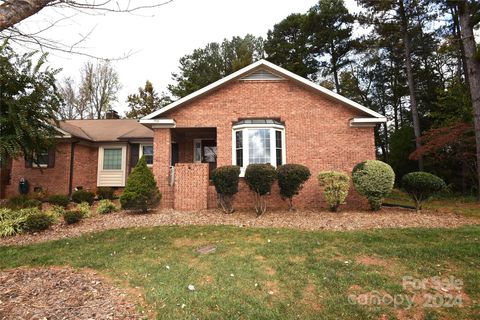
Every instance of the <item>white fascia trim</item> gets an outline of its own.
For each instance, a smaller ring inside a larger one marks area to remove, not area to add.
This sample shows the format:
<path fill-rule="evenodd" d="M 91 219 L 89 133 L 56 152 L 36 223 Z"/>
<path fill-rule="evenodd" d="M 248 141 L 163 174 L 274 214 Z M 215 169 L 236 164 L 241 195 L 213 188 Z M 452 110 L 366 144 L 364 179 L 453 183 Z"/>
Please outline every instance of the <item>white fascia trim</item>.
<path fill-rule="evenodd" d="M 387 121 L 386 117 L 381 116 L 383 117 L 379 118 L 354 118 L 350 120 L 350 126 L 355 127 L 370 126 L 374 126 L 381 123 L 385 123 Z"/>
<path fill-rule="evenodd" d="M 236 130 L 248 128 L 263 128 L 267 129 L 272 128 L 283 130 L 284 130 L 285 126 L 276 124 L 241 124 L 239 125 L 235 125 L 231 128 L 234 130 Z"/>
<path fill-rule="evenodd" d="M 176 124 L 175 120 L 171 119 L 147 119 L 143 118 L 139 120 L 139 124 L 140 123 L 154 129 L 157 128 L 175 128 Z"/>
<path fill-rule="evenodd" d="M 287 70 L 265 60 L 260 60 L 223 78 L 180 99 L 142 118 L 140 121 L 145 120 L 152 119 L 182 104 L 222 85 L 232 80 L 250 72 L 251 70 L 260 66 L 264 66 L 279 73 L 287 78 L 290 78 L 299 82 L 313 89 L 333 98 L 346 104 L 354 108 L 364 112 L 376 118 L 384 118 L 384 116 L 351 100 L 314 83 Z"/>

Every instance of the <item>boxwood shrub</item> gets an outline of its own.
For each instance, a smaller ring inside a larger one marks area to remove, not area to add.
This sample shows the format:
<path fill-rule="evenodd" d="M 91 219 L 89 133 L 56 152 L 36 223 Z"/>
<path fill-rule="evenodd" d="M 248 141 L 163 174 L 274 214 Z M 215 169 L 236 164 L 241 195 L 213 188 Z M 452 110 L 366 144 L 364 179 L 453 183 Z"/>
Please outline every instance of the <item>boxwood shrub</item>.
<path fill-rule="evenodd" d="M 283 199 L 287 199 L 289 206 L 289 210 L 293 210 L 293 197 L 299 193 L 303 186 L 305 182 L 309 179 L 311 175 L 310 170 L 306 166 L 298 164 L 286 164 L 277 167 L 276 172 L 277 170 L 278 183 L 280 190 L 280 194 Z"/>
<path fill-rule="evenodd" d="M 68 224 L 74 224 L 79 222 L 84 218 L 84 214 L 80 210 L 74 209 L 72 210 L 66 211 L 63 217 L 65 222 Z"/>
<path fill-rule="evenodd" d="M 234 211 L 233 206 L 233 199 L 234 195 L 238 192 L 238 187 L 240 171 L 240 167 L 232 165 L 217 167 L 212 173 L 212 180 L 215 186 L 216 191 L 218 195 L 218 199 L 220 204 L 222 208 L 225 213 L 231 213 Z"/>
<path fill-rule="evenodd" d="M 384 197 L 388 195 L 392 190 L 395 179 L 395 174 L 391 166 L 381 161 L 375 160 L 367 160 L 356 165 L 353 169 L 352 174 L 352 178 L 356 191 L 367 198 L 372 210 L 380 210 Z"/>
<path fill-rule="evenodd" d="M 266 211 L 266 202 L 264 196 L 270 193 L 273 182 L 277 179 L 277 173 L 275 169 L 272 165 L 268 164 L 251 164 L 247 166 L 244 177 L 247 184 L 250 188 L 255 194 L 255 209 L 258 216 L 262 214 Z"/>
<path fill-rule="evenodd" d="M 72 195 L 72 199 L 75 203 L 79 203 L 86 202 L 90 205 L 92 205 L 94 201 L 95 196 L 93 192 L 90 192 L 82 189 L 80 190 L 74 191 Z"/>
<path fill-rule="evenodd" d="M 323 189 L 323 196 L 329 207 L 330 211 L 336 212 L 341 204 L 344 204 L 347 197 L 350 186 L 350 178 L 347 174 L 343 172 L 332 171 L 320 172 L 317 178 L 318 178 L 319 184 Z"/>
<path fill-rule="evenodd" d="M 57 194 L 59 195 L 52 195 L 48 197 L 48 202 L 53 205 L 61 206 L 65 208 L 67 207 L 70 201 L 68 196 L 67 195 L 63 195 Z"/>
<path fill-rule="evenodd" d="M 114 191 L 115 191 L 113 188 L 109 187 L 98 187 L 96 191 L 97 197 L 100 200 L 105 199 L 112 200 L 115 198 Z"/>
<path fill-rule="evenodd" d="M 423 202 L 432 196 L 436 193 L 441 191 L 446 188 L 446 184 L 442 179 L 435 175 L 425 172 L 412 172 L 403 176 L 401 180 L 401 186 L 411 197 L 414 200 L 417 213 L 421 210 Z"/>
<path fill-rule="evenodd" d="M 37 209 L 39 211 L 30 214 L 29 213 L 27 217 L 24 224 L 24 230 L 31 232 L 36 232 L 45 230 L 49 228 L 54 222 L 54 217 L 48 213 L 42 212 Z"/>

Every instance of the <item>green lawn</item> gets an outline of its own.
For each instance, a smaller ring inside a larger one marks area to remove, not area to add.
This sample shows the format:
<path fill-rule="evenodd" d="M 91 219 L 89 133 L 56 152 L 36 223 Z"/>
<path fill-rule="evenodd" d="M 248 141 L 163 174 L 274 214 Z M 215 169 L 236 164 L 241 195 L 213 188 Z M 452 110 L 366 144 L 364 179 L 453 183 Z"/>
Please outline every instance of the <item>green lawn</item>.
<path fill-rule="evenodd" d="M 456 197 L 452 197 L 444 198 L 440 197 L 431 199 L 425 202 L 423 206 L 423 209 L 441 212 L 444 213 L 453 213 L 469 217 L 480 218 L 480 204 L 473 196 L 469 197 L 462 197 L 460 196 Z M 413 200 L 405 193 L 399 190 L 394 190 L 391 195 L 385 199 L 385 202 L 392 204 L 396 204 L 414 206 Z"/>
<path fill-rule="evenodd" d="M 414 315 L 421 315 L 428 319 L 455 319 L 480 318 L 478 302 L 480 298 L 480 226 L 472 226 L 455 229 L 398 229 L 346 232 L 307 232 L 285 229 L 248 229 L 229 226 L 206 227 L 162 227 L 142 229 L 113 230 L 81 237 L 21 247 L 0 247 L 0 269 L 24 266 L 68 265 L 77 268 L 93 268 L 114 279 L 119 286 L 140 287 L 145 294 L 146 302 L 156 310 L 159 319 L 378 319 L 385 313 L 389 319 L 401 316 L 407 319 Z M 405 304 L 396 308 L 392 305 L 370 306 L 348 303 L 348 295 L 365 293 L 376 290 L 383 294 L 406 294 L 411 296 L 413 292 L 402 288 L 403 275 L 421 279 L 436 276 L 452 276 L 463 281 L 464 307 L 424 308 L 418 305 L 408 309 Z M 208 244 L 217 244 L 217 252 L 203 255 L 196 252 L 197 247 Z M 192 283 L 196 289 L 193 293 L 186 289 Z"/>

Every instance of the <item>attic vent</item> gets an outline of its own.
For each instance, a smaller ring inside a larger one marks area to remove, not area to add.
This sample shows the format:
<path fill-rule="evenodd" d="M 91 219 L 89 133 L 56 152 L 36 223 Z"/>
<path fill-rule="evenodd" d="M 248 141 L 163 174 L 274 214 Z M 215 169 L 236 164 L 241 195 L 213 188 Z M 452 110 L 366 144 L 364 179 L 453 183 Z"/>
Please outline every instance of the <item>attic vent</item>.
<path fill-rule="evenodd" d="M 283 80 L 283 78 L 266 70 L 262 69 L 255 71 L 242 78 L 241 80 Z"/>

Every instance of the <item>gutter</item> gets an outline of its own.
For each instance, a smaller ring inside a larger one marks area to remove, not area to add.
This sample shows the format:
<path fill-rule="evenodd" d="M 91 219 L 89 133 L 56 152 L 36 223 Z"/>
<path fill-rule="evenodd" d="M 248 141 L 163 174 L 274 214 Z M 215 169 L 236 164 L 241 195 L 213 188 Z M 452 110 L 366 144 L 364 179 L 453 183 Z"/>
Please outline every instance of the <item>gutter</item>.
<path fill-rule="evenodd" d="M 73 141 L 71 144 L 70 164 L 69 173 L 69 194 L 68 192 L 69 198 L 72 194 L 73 182 L 74 164 L 74 161 L 75 147 L 78 142 L 79 141 Z"/>

